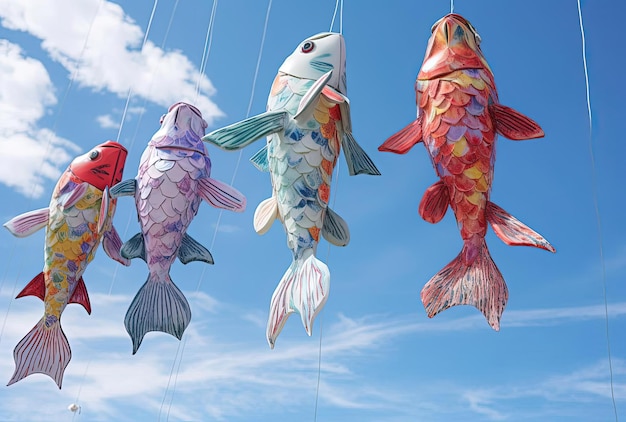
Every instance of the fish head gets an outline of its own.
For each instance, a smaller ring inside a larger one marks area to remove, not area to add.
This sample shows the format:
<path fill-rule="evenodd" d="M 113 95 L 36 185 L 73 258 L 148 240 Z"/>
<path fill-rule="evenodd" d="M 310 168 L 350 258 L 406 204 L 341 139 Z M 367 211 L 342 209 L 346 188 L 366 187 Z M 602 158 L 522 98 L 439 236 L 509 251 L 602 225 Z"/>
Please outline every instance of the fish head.
<path fill-rule="evenodd" d="M 301 42 L 295 50 L 283 63 L 279 69 L 280 72 L 299 78 L 306 79 L 317 80 L 323 75 L 332 70 L 332 75 L 327 85 L 333 88 L 343 94 L 347 96 L 346 73 L 346 54 L 344 38 L 341 34 L 329 32 L 318 34 L 308 38 Z"/>
<path fill-rule="evenodd" d="M 126 148 L 117 142 L 107 141 L 95 147 L 85 154 L 77 157 L 73 160 L 69 167 L 69 171 L 77 178 L 84 182 L 86 182 L 100 190 L 104 190 L 106 186 L 111 187 L 122 180 L 124 167 L 127 154 Z"/>
<path fill-rule="evenodd" d="M 178 102 L 169 107 L 168 112 L 160 118 L 161 127 L 152 137 L 151 143 L 158 148 L 177 146 L 183 148 L 197 150 L 200 152 L 206 151 L 200 138 L 204 135 L 208 124 L 203 118 L 199 109 L 192 105 L 184 102 Z"/>
<path fill-rule="evenodd" d="M 424 60 L 418 76 L 419 80 L 427 80 L 443 76 L 461 69 L 485 69 L 492 73 L 480 48 L 481 38 L 470 22 L 460 15 L 456 14 L 448 14 L 436 22 L 432 27 L 432 34 L 429 40 Z"/>

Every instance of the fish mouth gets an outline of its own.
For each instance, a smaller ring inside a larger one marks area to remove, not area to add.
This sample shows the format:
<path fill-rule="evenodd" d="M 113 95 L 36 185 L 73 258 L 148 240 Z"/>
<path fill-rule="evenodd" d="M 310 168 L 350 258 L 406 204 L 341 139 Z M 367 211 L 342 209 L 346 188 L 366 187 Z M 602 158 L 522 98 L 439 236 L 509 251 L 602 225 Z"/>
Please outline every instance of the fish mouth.
<path fill-rule="evenodd" d="M 206 155 L 206 151 L 203 150 L 199 148 L 188 147 L 177 145 L 164 145 L 162 146 L 155 146 L 156 149 L 161 150 L 172 150 L 188 152 L 195 152 L 199 153 L 203 155 Z"/>
<path fill-rule="evenodd" d="M 431 29 L 431 34 L 424 60 L 418 76 L 419 80 L 427 80 L 446 75 L 457 70 L 468 69 L 490 69 L 484 57 L 480 47 L 481 37 L 469 21 L 459 14 L 448 14 L 436 22 Z"/>

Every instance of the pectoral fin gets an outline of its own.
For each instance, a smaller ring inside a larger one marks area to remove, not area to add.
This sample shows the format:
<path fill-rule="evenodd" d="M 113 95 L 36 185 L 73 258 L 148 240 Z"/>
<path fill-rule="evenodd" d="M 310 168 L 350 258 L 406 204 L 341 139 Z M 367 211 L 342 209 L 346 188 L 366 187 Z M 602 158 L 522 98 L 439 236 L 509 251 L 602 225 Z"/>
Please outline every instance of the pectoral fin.
<path fill-rule="evenodd" d="M 320 95 L 326 86 L 332 75 L 332 70 L 322 76 L 313 84 L 302 98 L 297 111 L 293 118 L 297 122 L 298 126 L 304 127 L 306 124 L 312 117 Z"/>
<path fill-rule="evenodd" d="M 60 206 L 64 209 L 69 208 L 76 204 L 83 196 L 87 190 L 90 184 L 83 182 L 74 187 L 72 190 L 62 195 L 60 199 Z"/>
<path fill-rule="evenodd" d="M 49 208 L 41 208 L 43 209 L 34 210 L 17 216 L 5 223 L 4 225 L 15 237 L 25 237 L 30 235 L 39 230 L 47 225 L 49 218 Z"/>
<path fill-rule="evenodd" d="M 382 152 L 392 152 L 398 154 L 405 154 L 415 145 L 423 140 L 422 137 L 421 119 L 418 118 L 401 130 L 387 139 L 383 144 L 378 147 L 378 150 Z"/>
<path fill-rule="evenodd" d="M 106 231 L 104 234 L 102 243 L 105 253 L 112 259 L 126 266 L 130 266 L 130 260 L 126 258 L 122 257 L 121 252 L 122 245 L 123 243 L 119 235 L 114 226 L 111 226 L 110 230 Z"/>
<path fill-rule="evenodd" d="M 184 264 L 194 261 L 198 261 L 205 262 L 209 264 L 214 264 L 213 258 L 209 250 L 187 234 L 183 236 L 182 242 L 177 255 L 180 261 Z"/>
<path fill-rule="evenodd" d="M 101 206 L 98 220 L 97 229 L 98 233 L 102 233 L 105 226 L 109 217 L 109 209 L 110 203 L 109 190 L 107 185 L 104 190 L 102 195 Z"/>
<path fill-rule="evenodd" d="M 271 111 L 260 114 L 230 125 L 212 132 L 204 136 L 202 140 L 213 144 L 225 150 L 237 150 L 242 148 L 261 138 L 284 129 L 285 122 L 288 117 L 288 113 L 283 110 L 279 111 Z"/>
<path fill-rule="evenodd" d="M 509 107 L 499 104 L 494 104 L 490 106 L 490 110 L 494 119 L 497 132 L 507 138 L 513 140 L 523 140 L 543 137 L 544 133 L 540 126 L 533 120 L 519 112 Z"/>
<path fill-rule="evenodd" d="M 114 199 L 123 196 L 131 196 L 135 194 L 136 188 L 136 179 L 130 179 L 121 182 L 113 186 L 110 190 L 110 196 Z"/>
<path fill-rule="evenodd" d="M 199 194 L 203 199 L 214 207 L 237 212 L 244 212 L 246 205 L 246 197 L 234 188 L 220 181 L 210 178 L 203 178 L 199 180 Z"/>
<path fill-rule="evenodd" d="M 330 243 L 337 246 L 345 246 L 349 243 L 350 239 L 349 229 L 347 224 L 343 218 L 342 218 L 330 208 L 327 208 L 322 229 L 322 236 Z"/>

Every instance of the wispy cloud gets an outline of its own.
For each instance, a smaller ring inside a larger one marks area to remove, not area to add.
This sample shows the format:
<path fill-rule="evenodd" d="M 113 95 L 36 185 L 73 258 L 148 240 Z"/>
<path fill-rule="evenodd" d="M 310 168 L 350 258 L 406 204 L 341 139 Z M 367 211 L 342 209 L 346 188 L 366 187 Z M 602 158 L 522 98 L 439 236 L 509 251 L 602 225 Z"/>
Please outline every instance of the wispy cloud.
<path fill-rule="evenodd" d="M 585 397 L 607 396 L 605 363 L 598 363 L 569 374 L 546 374 L 545 379 L 526 384 L 513 382 L 505 386 L 469 386 L 460 381 L 452 388 L 442 380 L 426 385 L 418 380 L 412 386 L 424 399 L 414 403 L 414 393 L 408 394 L 404 385 L 372 385 L 360 379 L 358 367 L 377 354 L 378 350 L 410 334 L 449 331 L 487 329 L 481 315 L 442 322 L 435 320 L 417 323 L 415 316 L 391 317 L 383 315 L 353 318 L 341 315 L 327 319 L 319 368 L 320 344 L 302 335 L 295 339 L 286 332 L 274 351 L 268 349 L 261 329 L 245 315 L 239 315 L 236 308 L 219 302 L 204 292 L 189 294 L 195 318 L 181 343 L 163 333 L 149 333 L 136 357 L 130 355 L 130 343 L 122 323 L 123 315 L 132 298 L 126 295 L 93 294 L 94 312 L 89 318 L 79 306 L 69 306 L 63 318 L 63 325 L 75 355 L 67 371 L 63 390 L 53 395 L 58 411 L 47 410 L 53 402 L 34 410 L 27 402 L 15 400 L 26 389 L 37 396 L 48 397 L 55 389 L 51 380 L 36 374 L 2 392 L 9 404 L 0 413 L 1 419 L 29 411 L 33 419 L 61 417 L 69 403 L 74 402 L 77 389 L 81 389 L 80 403 L 86 413 L 104 419 L 131 420 L 139 414 L 156 416 L 159 409 L 177 419 L 197 420 L 209 417 L 218 420 L 247 420 L 256 412 L 270 414 L 279 408 L 282 414 L 298 413 L 314 396 L 317 373 L 321 371 L 320 401 L 323 405 L 344 411 L 387 416 L 375 420 L 398 420 L 416 413 L 432 415 L 431 420 L 441 420 L 438 416 L 471 412 L 493 421 L 510 419 L 503 402 L 511 403 L 538 396 L 547 402 L 558 402 L 572 396 Z M 0 377 L 8 378 L 13 371 L 10 350 L 38 319 L 42 308 L 40 300 L 22 299 L 12 307 L 0 347 Z M 601 305 L 566 309 L 510 311 L 511 327 L 573 323 L 581 319 L 604 318 Z M 626 314 L 626 302 L 609 306 L 612 319 Z M 626 373 L 626 365 L 620 360 L 613 365 L 617 379 L 622 379 Z M 626 386 L 618 384 L 615 393 L 623 400 L 626 396 Z M 228 331 L 232 320 L 237 320 L 238 332 Z M 247 335 L 256 341 L 242 341 Z M 299 325 L 296 315 L 291 324 Z M 363 356 L 361 364 L 354 356 Z"/>

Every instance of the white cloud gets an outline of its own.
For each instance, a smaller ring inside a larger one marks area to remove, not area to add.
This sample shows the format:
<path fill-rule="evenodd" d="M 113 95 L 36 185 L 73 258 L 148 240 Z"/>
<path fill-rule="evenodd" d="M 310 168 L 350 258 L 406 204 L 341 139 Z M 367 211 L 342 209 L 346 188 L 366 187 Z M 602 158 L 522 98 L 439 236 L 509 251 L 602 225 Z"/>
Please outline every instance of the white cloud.
<path fill-rule="evenodd" d="M 73 154 L 79 151 L 79 147 L 67 140 L 57 136 L 50 130 L 36 128 L 36 122 L 43 117 L 46 107 L 54 105 L 56 101 L 52 84 L 45 68 L 41 62 L 24 56 L 20 47 L 5 40 L 0 40 L 0 105 L 0 113 L 3 117 L 0 121 L 0 147 L 2 162 L 0 169 L 0 182 L 14 188 L 27 197 L 40 197 L 43 193 L 45 180 L 56 180 Z"/>
<path fill-rule="evenodd" d="M 109 114 L 105 115 L 101 115 L 96 117 L 96 120 L 100 126 L 101 127 L 105 129 L 115 129 L 119 128 L 120 123 L 119 121 L 115 121 L 113 117 Z"/>
<path fill-rule="evenodd" d="M 4 390 L 7 405 L 0 409 L 0 419 L 21 419 L 26 411 L 32 420 L 59 419 L 68 416 L 67 406 L 76 400 L 77 389 L 81 390 L 79 401 L 85 419 L 135 420 L 140 416 L 156 419 L 159 410 L 176 420 L 250 420 L 250 415 L 272 414 L 279 408 L 282 415 L 297 414 L 315 396 L 320 348 L 318 341 L 304 336 L 296 316 L 286 327 L 276 348 L 271 351 L 265 342 L 263 330 L 233 306 L 222 303 L 203 292 L 187 293 L 195 315 L 182 343 L 163 333 L 148 333 L 137 355 L 131 356 L 131 343 L 123 327 L 123 316 L 132 299 L 131 295 L 92 294 L 93 315 L 89 316 L 78 305 L 69 305 L 63 316 L 63 325 L 73 351 L 73 358 L 66 372 L 63 390 L 57 393 L 53 381 L 44 376 L 34 375 Z M 459 330 L 488 330 L 482 316 L 443 321 L 416 322 L 415 315 L 391 318 L 383 315 L 361 318 L 330 318 L 326 314 L 321 365 L 320 406 L 371 416 L 367 420 L 407 420 L 419 413 L 427 420 L 446 420 L 474 414 L 485 420 L 506 420 L 519 402 L 522 409 L 529 399 L 551 404 L 570 403 L 573 396 L 580 401 L 608 397 L 606 362 L 596 363 L 565 374 L 547 374 L 541 379 L 512 382 L 508 385 L 494 385 L 478 380 L 437 380 L 432 382 L 416 379 L 408 386 L 391 379 L 388 384 L 375 383 L 369 378 L 363 379 L 363 365 L 377 365 L 381 350 L 410 334 Z M 0 379 L 8 379 L 13 370 L 12 348 L 40 317 L 44 306 L 34 297 L 13 302 L 0 345 Z M 603 319 L 600 305 L 552 310 L 555 318 L 549 319 L 549 310 L 514 311 L 515 327 L 538 324 L 567 324 L 585 318 Z M 621 400 L 626 399 L 626 388 L 621 381 L 626 373 L 624 362 L 615 359 L 616 395 Z M 626 313 L 626 302 L 609 306 L 611 317 L 618 317 Z M 28 401 L 18 400 L 25 394 L 42 399 L 42 405 L 34 409 Z M 535 420 L 547 420 L 542 409 L 533 409 Z M 519 420 L 534 420 L 527 413 L 524 417 Z M 298 337 L 290 337 L 292 327 Z"/>
<path fill-rule="evenodd" d="M 71 0 L 57 0 L 53 7 L 43 7 L 38 0 L 24 0 L 19 2 L 0 0 L 0 14 L 2 25 L 10 29 L 24 31 L 42 40 L 42 46 L 54 61 L 60 62 L 72 75 L 76 71 L 76 81 L 80 86 L 89 87 L 97 91 L 105 90 L 125 98 L 131 88 L 133 94 L 165 107 L 179 101 L 193 102 L 202 112 L 209 125 L 223 113 L 209 97 L 215 90 L 210 80 L 199 72 L 192 62 L 180 51 L 164 51 L 149 40 L 141 52 L 141 46 L 144 36 L 142 28 L 129 17 L 120 6 L 112 2 L 96 0 L 85 0 L 78 2 Z M 196 86 L 199 79 L 202 95 L 196 95 Z"/>
<path fill-rule="evenodd" d="M 47 8 L 35 0 L 14 1 L 0 0 L 0 22 L 7 29 L 26 32 L 42 40 L 42 48 L 74 77 L 77 85 L 99 91 L 107 91 L 125 98 L 131 88 L 134 98 L 141 98 L 165 107 L 179 101 L 193 102 L 200 109 L 209 124 L 223 113 L 209 97 L 215 90 L 210 80 L 199 72 L 192 62 L 180 51 L 165 51 L 148 40 L 142 52 L 143 31 L 116 3 L 97 0 L 60 0 Z M 57 104 L 54 88 L 47 70 L 41 61 L 24 55 L 19 45 L 0 39 L 0 108 L 3 118 L 0 124 L 0 142 L 3 164 L 0 168 L 0 181 L 28 197 L 40 197 L 44 192 L 44 185 L 47 180 L 56 180 L 66 165 L 80 149 L 73 143 L 38 125 L 39 121 L 49 109 Z M 118 118 L 108 115 L 97 116 L 96 120 L 102 128 L 118 128 L 122 112 Z M 143 107 L 129 107 L 127 117 L 144 112 Z M 200 95 L 195 94 L 199 80 Z"/>

